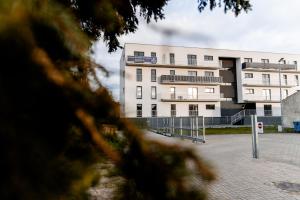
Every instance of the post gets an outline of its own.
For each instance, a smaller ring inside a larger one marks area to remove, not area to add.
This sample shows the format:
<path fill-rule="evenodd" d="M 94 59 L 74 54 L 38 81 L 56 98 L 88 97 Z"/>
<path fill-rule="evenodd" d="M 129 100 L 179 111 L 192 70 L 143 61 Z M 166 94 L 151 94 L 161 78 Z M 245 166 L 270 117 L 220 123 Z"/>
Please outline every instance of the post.
<path fill-rule="evenodd" d="M 258 143 L 258 138 L 257 121 L 257 115 L 251 115 L 252 129 L 252 148 L 253 158 L 259 159 L 257 158 L 259 158 Z"/>
<path fill-rule="evenodd" d="M 191 116 L 190 118 L 190 130 L 191 130 L 190 135 L 192 138 L 192 122 L 193 118 Z"/>
<path fill-rule="evenodd" d="M 203 115 L 202 119 L 202 123 L 203 137 L 203 141 L 205 142 L 206 141 L 205 134 L 205 118 Z"/>
<path fill-rule="evenodd" d="M 180 117 L 180 134 L 182 137 L 182 117 Z"/>
<path fill-rule="evenodd" d="M 199 133 L 198 120 L 198 115 L 196 118 L 196 136 L 198 140 Z"/>

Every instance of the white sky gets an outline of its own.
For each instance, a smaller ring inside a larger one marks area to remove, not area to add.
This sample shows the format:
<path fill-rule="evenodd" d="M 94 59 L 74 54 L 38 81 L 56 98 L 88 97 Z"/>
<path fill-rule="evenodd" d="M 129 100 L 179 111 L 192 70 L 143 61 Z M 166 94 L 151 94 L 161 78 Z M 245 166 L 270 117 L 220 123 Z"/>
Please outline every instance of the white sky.
<path fill-rule="evenodd" d="M 300 0 L 250 0 L 253 9 L 248 14 L 244 13 L 237 17 L 230 13 L 224 14 L 222 8 L 218 8 L 212 11 L 208 9 L 199 14 L 197 0 L 170 0 L 168 4 L 165 8 L 165 19 L 156 23 L 152 24 L 159 27 L 176 29 L 179 33 L 169 37 L 153 29 L 143 21 L 141 21 L 138 29 L 135 33 L 120 37 L 122 47 L 125 42 L 130 43 L 164 44 L 175 45 L 199 47 L 221 48 L 230 49 L 251 50 L 292 53 L 300 53 L 300 14 L 299 10 L 300 6 Z M 122 49 L 109 55 L 107 47 L 100 41 L 95 44 L 95 61 L 105 66 L 110 72 L 109 78 L 101 78 L 102 83 L 110 89 L 115 99 L 119 100 L 119 62 Z"/>

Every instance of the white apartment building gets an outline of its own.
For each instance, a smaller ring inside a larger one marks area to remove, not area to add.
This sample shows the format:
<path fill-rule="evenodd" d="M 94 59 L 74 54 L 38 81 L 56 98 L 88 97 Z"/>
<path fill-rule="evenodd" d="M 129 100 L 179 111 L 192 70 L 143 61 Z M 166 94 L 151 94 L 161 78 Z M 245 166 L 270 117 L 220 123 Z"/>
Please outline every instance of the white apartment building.
<path fill-rule="evenodd" d="M 140 44 L 127 43 L 124 47 L 120 62 L 120 98 L 121 110 L 126 117 L 146 117 L 187 116 L 194 115 L 215 117 L 226 116 L 231 116 L 244 109 L 256 110 L 257 116 L 281 116 L 280 99 L 283 99 L 300 89 L 299 85 L 300 71 L 297 64 L 300 60 L 300 54 L 292 54 L 248 51 L 202 48 L 160 45 Z"/>

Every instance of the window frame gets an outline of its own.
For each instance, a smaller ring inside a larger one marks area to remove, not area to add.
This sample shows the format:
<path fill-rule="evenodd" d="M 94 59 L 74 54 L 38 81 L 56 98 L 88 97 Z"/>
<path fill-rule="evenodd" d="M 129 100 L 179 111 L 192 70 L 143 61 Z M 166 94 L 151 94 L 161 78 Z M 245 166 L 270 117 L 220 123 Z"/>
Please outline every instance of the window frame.
<path fill-rule="evenodd" d="M 213 61 L 213 56 L 211 55 L 204 55 L 204 61 Z"/>
<path fill-rule="evenodd" d="M 169 56 L 170 60 L 168 61 L 170 61 L 170 65 L 175 65 L 175 54 L 174 53 L 170 53 Z"/>
<path fill-rule="evenodd" d="M 187 54 L 188 65 L 193 66 L 197 66 L 197 55 L 193 54 Z"/>
<path fill-rule="evenodd" d="M 142 68 L 136 68 L 136 82 L 142 82 L 143 78 L 143 75 Z M 141 73 L 140 74 L 138 73 L 140 70 Z"/>
<path fill-rule="evenodd" d="M 245 79 L 249 79 L 254 77 L 253 74 L 254 73 L 245 73 L 244 76 Z M 247 76 L 250 75 L 252 76 Z"/>
<path fill-rule="evenodd" d="M 136 99 L 142 99 L 142 95 L 143 97 L 142 92 L 142 86 L 136 86 Z M 139 90 L 138 90 L 140 87 L 140 98 L 138 95 Z"/>
<path fill-rule="evenodd" d="M 151 82 L 156 82 L 157 80 L 157 76 L 156 69 L 151 69 Z M 154 75 L 153 73 L 154 71 Z"/>
<path fill-rule="evenodd" d="M 214 104 L 206 104 L 205 106 L 206 110 L 215 110 L 216 108 L 215 109 L 216 105 Z M 210 107 L 212 108 L 209 108 Z"/>
<path fill-rule="evenodd" d="M 151 99 L 157 99 L 157 87 L 155 86 L 151 86 Z M 154 90 L 154 97 L 153 94 L 153 88 Z"/>

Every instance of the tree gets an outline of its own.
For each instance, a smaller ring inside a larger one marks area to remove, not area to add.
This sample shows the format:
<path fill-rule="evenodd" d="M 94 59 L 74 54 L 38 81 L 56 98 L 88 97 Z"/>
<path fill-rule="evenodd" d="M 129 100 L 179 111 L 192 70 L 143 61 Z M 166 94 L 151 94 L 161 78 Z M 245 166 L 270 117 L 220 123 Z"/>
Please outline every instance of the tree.
<path fill-rule="evenodd" d="M 136 16 L 138 12 L 149 21 L 163 18 L 163 7 L 168 2 L 164 0 L 147 1 L 143 0 L 120 1 L 114 0 L 8 0 L 0 2 L 0 45 L 1 49 L 0 86 L 0 152 L 3 174 L 0 186 L 0 199 L 86 199 L 86 189 L 98 181 L 99 176 L 93 168 L 94 164 L 106 159 L 111 160 L 125 179 L 119 199 L 205 199 L 205 184 L 214 179 L 213 171 L 190 149 L 146 140 L 141 132 L 125 119 L 121 119 L 118 107 L 105 88 L 101 87 L 94 92 L 87 83 L 88 76 L 95 76 L 95 68 L 100 68 L 91 60 L 89 49 L 92 42 L 102 36 L 107 43 L 111 52 L 119 46 L 117 36 L 135 31 L 138 23 Z M 112 124 L 121 131 L 122 137 L 115 138 L 119 143 L 118 147 L 110 143 L 103 133 L 102 124 Z M 251 5 L 240 3 L 245 1 L 224 1 L 224 5 L 235 12 L 241 8 L 248 10 Z M 203 188 L 196 188 L 189 185 L 187 180 L 192 176 L 197 176 L 203 180 Z M 199 1 L 199 6 L 206 7 L 205 1 Z M 187 162 L 194 164 L 191 169 Z"/>

